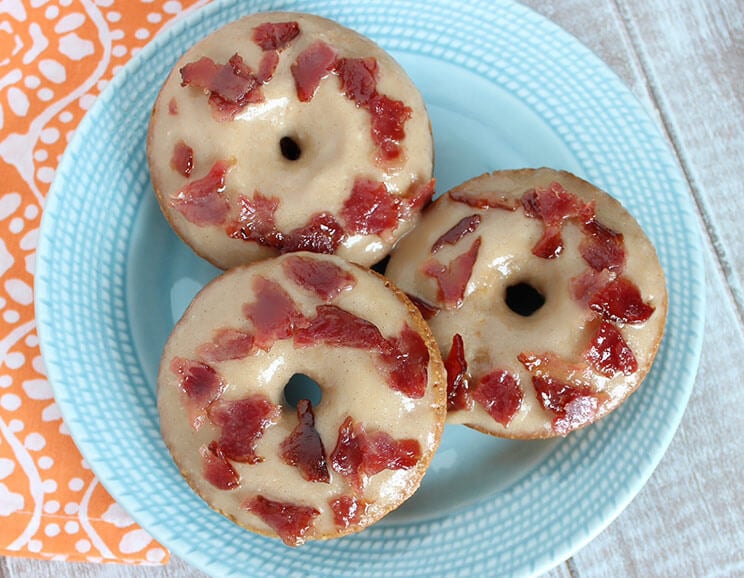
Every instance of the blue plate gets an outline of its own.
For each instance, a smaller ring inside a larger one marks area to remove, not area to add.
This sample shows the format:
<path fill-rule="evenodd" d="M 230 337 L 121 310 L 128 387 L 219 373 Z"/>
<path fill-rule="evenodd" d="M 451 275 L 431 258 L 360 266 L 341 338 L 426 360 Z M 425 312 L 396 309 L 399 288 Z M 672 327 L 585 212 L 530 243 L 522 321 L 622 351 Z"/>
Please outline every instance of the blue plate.
<path fill-rule="evenodd" d="M 648 479 L 671 440 L 691 393 L 701 348 L 705 295 L 700 237 L 684 179 L 662 135 L 630 92 L 605 65 L 567 33 L 524 7 L 506 0 L 477 3 L 451 0 L 383 1 L 304 0 L 266 1 L 227 0 L 210 4 L 161 34 L 120 72 L 84 118 L 60 165 L 44 213 L 37 264 L 36 303 L 43 354 L 58 403 L 76 443 L 108 491 L 150 533 L 179 556 L 213 576 L 337 576 L 528 575 L 546 571 L 588 542 L 618 515 Z M 161 349 L 171 328 L 197 290 L 218 272 L 195 256 L 175 236 L 161 216 L 151 190 L 145 156 L 145 139 L 149 112 L 160 85 L 175 61 L 190 45 L 218 27 L 249 12 L 277 8 L 310 11 L 330 17 L 371 37 L 397 57 L 423 92 L 432 116 L 440 192 L 487 170 L 545 165 L 572 171 L 618 197 L 639 220 L 657 248 L 668 282 L 670 303 L 666 333 L 653 370 L 640 390 L 619 410 L 600 423 L 560 441 L 532 442 L 501 441 L 463 428 L 450 427 L 419 492 L 409 502 L 374 527 L 351 537 L 289 549 L 280 542 L 249 534 L 210 509 L 184 483 L 160 438 L 155 398 L 156 373 Z"/>

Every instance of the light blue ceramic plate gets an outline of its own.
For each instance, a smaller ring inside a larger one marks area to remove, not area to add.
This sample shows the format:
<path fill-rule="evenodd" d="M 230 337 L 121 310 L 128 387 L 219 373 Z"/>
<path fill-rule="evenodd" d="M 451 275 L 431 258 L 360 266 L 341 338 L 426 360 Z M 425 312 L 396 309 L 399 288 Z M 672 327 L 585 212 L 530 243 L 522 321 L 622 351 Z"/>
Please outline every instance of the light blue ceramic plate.
<path fill-rule="evenodd" d="M 43 353 L 59 406 L 78 446 L 106 488 L 137 521 L 177 555 L 209 573 L 222 576 L 459 576 L 530 575 L 548 569 L 585 544 L 617 516 L 644 484 L 665 451 L 680 420 L 693 384 L 701 347 L 704 307 L 703 267 L 698 231 L 684 180 L 660 132 L 628 90 L 605 65 L 564 31 L 522 6 L 506 0 L 477 3 L 453 0 L 383 1 L 303 0 L 265 1 L 227 0 L 209 5 L 155 39 L 115 78 L 82 122 L 61 163 L 44 214 L 37 264 L 36 301 Z M 668 279 L 670 303 L 667 331 L 651 375 L 629 402 L 603 422 L 560 441 L 534 442 L 501 441 L 461 428 L 450 428 L 419 492 L 408 503 L 371 529 L 348 538 L 293 549 L 244 531 L 209 509 L 184 483 L 160 438 L 154 391 L 159 354 L 171 328 L 197 290 L 218 272 L 193 255 L 168 228 L 152 195 L 145 158 L 145 138 L 149 112 L 159 87 L 175 60 L 197 39 L 247 12 L 274 8 L 305 10 L 331 17 L 372 37 L 401 61 L 423 93 L 432 115 L 440 192 L 487 170 L 545 165 L 570 170 L 615 195 L 637 216 L 657 248 Z"/>

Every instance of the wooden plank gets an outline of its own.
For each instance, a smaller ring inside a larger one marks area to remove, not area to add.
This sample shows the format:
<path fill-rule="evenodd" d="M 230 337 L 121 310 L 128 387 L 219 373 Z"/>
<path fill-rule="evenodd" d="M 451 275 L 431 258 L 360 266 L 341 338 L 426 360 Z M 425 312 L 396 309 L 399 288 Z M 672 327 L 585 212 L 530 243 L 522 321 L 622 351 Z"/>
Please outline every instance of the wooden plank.
<path fill-rule="evenodd" d="M 744 213 L 744 182 L 741 177 L 744 166 L 744 13 L 741 0 L 719 0 L 713 3 L 702 0 L 618 0 L 619 9 L 644 72 L 649 79 L 652 96 L 661 113 L 691 187 L 728 285 L 736 301 L 739 320 L 744 320 L 744 244 L 741 240 L 741 217 Z"/>

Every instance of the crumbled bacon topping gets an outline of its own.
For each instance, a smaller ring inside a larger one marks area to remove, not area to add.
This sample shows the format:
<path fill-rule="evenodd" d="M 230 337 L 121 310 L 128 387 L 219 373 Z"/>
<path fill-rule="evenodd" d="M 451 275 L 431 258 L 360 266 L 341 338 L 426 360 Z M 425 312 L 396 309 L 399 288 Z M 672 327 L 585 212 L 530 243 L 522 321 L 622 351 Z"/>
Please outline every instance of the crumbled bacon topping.
<path fill-rule="evenodd" d="M 627 278 L 621 276 L 612 281 L 594 294 L 589 303 L 591 309 L 601 314 L 605 319 L 621 323 L 639 324 L 649 319 L 656 308 L 644 302 L 639 289 L 635 284 Z"/>
<path fill-rule="evenodd" d="M 225 457 L 236 462 L 254 464 L 264 461 L 264 457 L 256 455 L 256 447 L 266 430 L 277 422 L 280 415 L 280 409 L 261 394 L 256 394 L 244 399 L 230 400 L 221 399 L 209 406 L 208 414 L 211 421 L 222 429 L 217 443 Z"/>
<path fill-rule="evenodd" d="M 384 164 L 400 160 L 402 153 L 400 143 L 405 137 L 404 125 L 412 116 L 413 111 L 401 101 L 395 100 L 377 91 L 378 65 L 375 58 L 342 58 L 336 63 L 334 71 L 338 76 L 345 95 L 359 107 L 368 111 L 371 117 L 371 134 L 373 142 L 377 148 L 378 161 Z"/>
<path fill-rule="evenodd" d="M 225 456 L 218 443 L 214 441 L 207 446 L 202 446 L 200 452 L 202 459 L 203 473 L 205 480 L 220 490 L 231 490 L 237 488 L 240 484 L 240 477 L 236 470 Z"/>
<path fill-rule="evenodd" d="M 209 95 L 209 103 L 212 109 L 213 117 L 219 121 L 230 121 L 248 104 L 264 101 L 261 86 L 253 72 L 237 52 L 224 64 L 218 64 L 210 58 L 205 56 L 194 62 L 186 64 L 180 71 L 182 80 L 181 85 L 194 87 L 202 90 Z"/>
<path fill-rule="evenodd" d="M 361 177 L 356 177 L 350 197 L 344 202 L 340 214 L 346 224 L 346 228 L 350 233 L 363 235 L 378 234 L 384 231 L 396 228 L 399 220 L 399 199 L 391 194 L 384 183 Z"/>
<path fill-rule="evenodd" d="M 538 400 L 544 409 L 552 412 L 555 416 L 552 423 L 553 430 L 560 435 L 566 435 L 570 432 L 594 421 L 601 404 L 604 400 L 604 395 L 593 391 L 589 386 L 574 386 L 549 377 L 532 376 L 532 381 L 538 396 Z"/>
<path fill-rule="evenodd" d="M 378 150 L 378 160 L 383 163 L 387 163 L 400 160 L 402 156 L 402 151 L 400 143 L 405 137 L 405 124 L 412 116 L 413 111 L 401 101 L 392 99 L 385 95 L 378 94 L 369 102 L 368 109 L 371 115 L 371 127 L 372 139 Z"/>
<path fill-rule="evenodd" d="M 437 300 L 446 309 L 458 309 L 462 304 L 466 288 L 471 276 L 481 243 L 481 238 L 477 237 L 472 243 L 469 250 L 455 258 L 449 264 L 444 265 L 432 257 L 424 263 L 423 270 L 424 274 L 435 279 L 438 286 Z"/>
<path fill-rule="evenodd" d="M 332 499 L 328 502 L 333 512 L 334 522 L 337 528 L 344 529 L 358 525 L 362 522 L 370 504 L 367 501 L 352 494 L 345 494 Z"/>
<path fill-rule="evenodd" d="M 255 346 L 268 351 L 275 341 L 287 338 L 292 336 L 296 328 L 304 323 L 305 319 L 290 296 L 276 281 L 261 277 L 257 277 L 254 281 L 253 286 L 256 297 L 255 301 L 245 304 L 243 310 L 245 317 L 251 321 L 254 327 Z"/>
<path fill-rule="evenodd" d="M 271 500 L 259 495 L 244 502 L 241 507 L 253 513 L 263 520 L 267 525 L 273 529 L 286 545 L 295 547 L 303 544 L 305 535 L 312 528 L 315 518 L 321 513 L 317 509 L 307 506 Z"/>
<path fill-rule="evenodd" d="M 579 250 L 582 256 L 594 271 L 608 270 L 620 274 L 624 268 L 626 257 L 623 235 L 603 225 L 595 217 L 583 224 L 584 237 L 580 243 Z"/>
<path fill-rule="evenodd" d="M 445 362 L 445 367 L 447 375 L 447 407 L 448 411 L 462 410 L 468 410 L 472 408 L 473 404 L 473 400 L 470 392 L 470 377 L 467 371 L 467 363 L 464 351 L 464 343 L 462 337 L 459 333 L 454 333 L 451 347 Z"/>
<path fill-rule="evenodd" d="M 314 259 L 298 255 L 289 255 L 282 263 L 283 270 L 291 280 L 299 286 L 313 292 L 324 301 L 330 302 L 343 292 L 350 290 L 356 285 L 356 277 L 333 262 Z"/>
<path fill-rule="evenodd" d="M 330 459 L 333 470 L 347 478 L 356 491 L 362 491 L 367 482 L 368 478 L 386 469 L 394 470 L 409 469 L 415 466 L 422 457 L 419 441 L 412 439 L 395 440 L 384 431 L 367 432 L 363 424 L 354 422 L 351 417 L 347 417 L 340 427 L 336 446 L 331 454 Z"/>
<path fill-rule="evenodd" d="M 313 97 L 322 79 L 333 71 L 336 61 L 336 51 L 322 40 L 318 40 L 299 54 L 296 60 L 291 66 L 291 72 L 294 78 L 298 97 L 301 102 L 309 102 Z"/>
<path fill-rule="evenodd" d="M 592 339 L 589 347 L 583 357 L 596 372 L 611 378 L 617 373 L 622 373 L 630 376 L 638 370 L 638 364 L 634 354 L 624 339 L 619 329 L 607 321 L 602 321 Z"/>
<path fill-rule="evenodd" d="M 302 347 L 320 344 L 338 347 L 350 347 L 377 352 L 381 352 L 386 346 L 386 341 L 375 324 L 334 305 L 324 304 L 316 307 L 316 316 L 308 321 L 294 332 L 294 342 L 296 346 Z"/>
<path fill-rule="evenodd" d="M 556 258 L 563 250 L 563 244 L 561 230 L 564 221 L 574 218 L 579 218 L 583 223 L 594 217 L 594 205 L 582 203 L 579 198 L 565 190 L 563 186 L 556 182 L 552 182 L 547 188 L 536 188 L 526 192 L 522 197 L 522 204 L 526 215 L 531 218 L 540 219 L 543 223 L 544 229 L 542 237 L 533 248 L 533 252 L 536 256 L 548 259 Z"/>
<path fill-rule="evenodd" d="M 212 341 L 202 344 L 197 351 L 198 355 L 204 360 L 208 362 L 220 362 L 237 359 L 241 359 L 251 354 L 254 350 L 254 339 L 253 335 L 244 331 L 233 328 L 226 327 L 215 332 Z"/>
<path fill-rule="evenodd" d="M 437 239 L 433 244 L 431 250 L 432 254 L 436 253 L 446 245 L 455 245 L 463 238 L 469 234 L 475 232 L 480 224 L 482 217 L 478 214 L 475 214 L 464 217 Z"/>
<path fill-rule="evenodd" d="M 226 219 L 230 210 L 230 205 L 224 193 L 226 175 L 233 166 L 233 162 L 221 161 L 216 161 L 208 173 L 200 179 L 189 182 L 185 187 L 175 193 L 170 199 L 170 204 L 190 222 L 198 226 L 221 225 Z"/>
<path fill-rule="evenodd" d="M 389 383 L 391 388 L 404 394 L 413 399 L 419 399 L 424 396 L 428 380 L 429 351 L 422 337 L 406 323 L 398 336 L 388 339 L 387 343 L 381 358 L 384 367 L 389 373 Z"/>
<path fill-rule="evenodd" d="M 300 34 L 300 28 L 298 23 L 294 21 L 286 22 L 265 22 L 253 29 L 252 40 L 265 51 L 281 51 L 293 40 Z"/>
<path fill-rule="evenodd" d="M 593 422 L 601 406 L 609 398 L 605 393 L 596 391 L 591 385 L 592 381 L 588 366 L 584 363 L 573 363 L 565 360 L 553 353 L 534 354 L 525 352 L 518 356 L 519 360 L 531 374 L 538 401 L 544 409 L 553 413 L 552 429 L 558 434 L 564 436 L 573 430 Z"/>
<path fill-rule="evenodd" d="M 173 169 L 183 176 L 188 178 L 190 175 L 193 168 L 193 149 L 182 140 L 179 140 L 174 147 L 173 154 L 171 158 L 170 165 Z"/>
<path fill-rule="evenodd" d="M 206 408 L 221 395 L 227 385 L 213 367 L 203 362 L 190 360 L 180 357 L 173 357 L 169 369 L 180 378 L 179 387 L 187 397 L 192 426 L 196 431 L 204 423 Z"/>
<path fill-rule="evenodd" d="M 306 399 L 302 399 L 296 404 L 298 423 L 288 438 L 283 441 L 280 448 L 280 454 L 284 462 L 290 465 L 296 466 L 304 479 L 311 482 L 330 483 L 330 474 L 328 469 L 325 451 L 321 437 L 315 427 L 315 419 L 311 402 Z"/>
<path fill-rule="evenodd" d="M 496 369 L 480 378 L 472 395 L 474 400 L 482 406 L 495 421 L 507 427 L 522 405 L 524 394 L 520 385 L 518 376 L 513 375 L 504 369 Z"/>

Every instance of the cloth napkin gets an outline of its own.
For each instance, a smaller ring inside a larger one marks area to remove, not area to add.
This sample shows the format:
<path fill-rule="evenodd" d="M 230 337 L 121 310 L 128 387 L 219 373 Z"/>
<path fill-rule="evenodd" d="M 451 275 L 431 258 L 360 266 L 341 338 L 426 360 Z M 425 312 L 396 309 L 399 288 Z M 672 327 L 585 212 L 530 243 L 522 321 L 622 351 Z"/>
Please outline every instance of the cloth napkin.
<path fill-rule="evenodd" d="M 54 177 L 56 167 L 79 122 L 111 78 L 157 33 L 183 15 L 206 4 L 208 0 L 0 0 L 0 554 L 77 561 L 102 561 L 157 564 L 167 562 L 168 552 L 141 528 L 108 495 L 74 445 L 62 419 L 46 376 L 35 323 L 33 284 L 35 249 L 45 198 Z"/>

